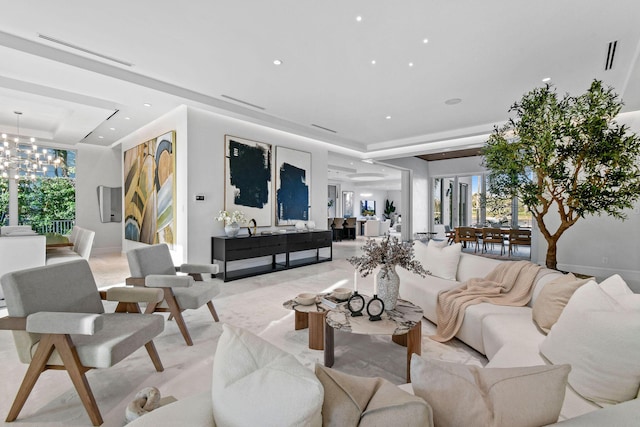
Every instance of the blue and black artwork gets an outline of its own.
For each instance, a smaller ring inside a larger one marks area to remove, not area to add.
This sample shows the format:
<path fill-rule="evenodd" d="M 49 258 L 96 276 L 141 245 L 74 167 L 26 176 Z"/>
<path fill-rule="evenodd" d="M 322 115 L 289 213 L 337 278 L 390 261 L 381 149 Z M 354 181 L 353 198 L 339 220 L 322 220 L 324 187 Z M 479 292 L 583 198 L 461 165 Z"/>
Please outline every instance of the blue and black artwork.
<path fill-rule="evenodd" d="M 270 147 L 264 146 L 249 146 L 237 141 L 231 140 L 229 144 L 229 162 L 230 174 L 229 176 L 230 182 L 236 189 L 234 199 L 235 204 L 241 206 L 253 207 L 261 209 L 269 202 L 269 192 L 271 177 L 271 151 Z"/>
<path fill-rule="evenodd" d="M 306 171 L 302 169 L 287 163 L 283 163 L 280 167 L 279 171 L 280 177 L 280 187 L 277 192 L 277 213 L 279 220 L 308 220 L 309 193 L 306 181 Z"/>

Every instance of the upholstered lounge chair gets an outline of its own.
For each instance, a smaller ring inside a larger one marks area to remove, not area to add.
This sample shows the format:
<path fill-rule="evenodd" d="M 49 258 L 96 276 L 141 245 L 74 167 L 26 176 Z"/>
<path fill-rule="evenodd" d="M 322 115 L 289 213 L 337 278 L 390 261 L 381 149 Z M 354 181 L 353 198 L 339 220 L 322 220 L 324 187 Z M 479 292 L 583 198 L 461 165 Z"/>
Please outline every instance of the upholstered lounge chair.
<path fill-rule="evenodd" d="M 147 306 L 146 312 L 170 312 L 170 319 L 174 318 L 188 346 L 194 345 L 181 312 L 188 309 L 197 309 L 206 304 L 216 322 L 220 321 L 211 300 L 220 292 L 217 284 L 203 281 L 203 274 L 215 274 L 219 271 L 217 265 L 206 265 L 184 264 L 179 267 L 174 266 L 168 246 L 163 244 L 135 248 L 127 252 L 127 256 L 132 277 L 127 279 L 126 283 L 131 285 L 162 289 L 164 293 L 164 302 L 157 306 Z M 186 276 L 176 276 L 176 271 L 189 274 Z"/>
<path fill-rule="evenodd" d="M 99 292 L 86 259 L 22 270 L 5 274 L 0 280 L 5 294 L 9 316 L 0 320 L 0 329 L 12 329 L 20 361 L 30 364 L 6 420 L 10 422 L 16 419 L 41 373 L 49 369 L 66 369 L 93 424 L 100 425 L 103 420 L 85 374 L 91 368 L 109 368 L 141 347 L 145 347 L 157 371 L 163 371 L 163 367 L 152 340 L 164 330 L 164 319 L 157 315 L 135 313 L 138 301 L 154 305 L 162 300 L 162 293 L 157 290 L 120 287 L 107 290 L 103 295 Z M 101 296 L 107 299 L 121 301 L 116 313 L 105 314 Z"/>

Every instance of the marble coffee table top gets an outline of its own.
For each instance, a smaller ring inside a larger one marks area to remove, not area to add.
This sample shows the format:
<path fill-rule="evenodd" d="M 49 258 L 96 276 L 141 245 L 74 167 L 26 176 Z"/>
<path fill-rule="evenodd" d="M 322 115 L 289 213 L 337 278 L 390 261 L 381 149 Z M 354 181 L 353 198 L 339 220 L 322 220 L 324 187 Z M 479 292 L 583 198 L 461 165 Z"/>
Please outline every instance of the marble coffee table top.
<path fill-rule="evenodd" d="M 369 321 L 369 317 L 366 311 L 366 304 L 371 298 L 365 296 L 365 309 L 362 316 L 358 317 L 352 317 L 348 309 L 342 306 L 328 311 L 326 322 L 334 329 L 358 334 L 375 335 L 403 335 L 410 331 L 423 318 L 423 312 L 422 308 L 406 300 L 398 299 L 395 309 L 391 310 L 385 310 L 380 321 Z"/>
<path fill-rule="evenodd" d="M 325 295 L 320 294 L 316 296 L 315 304 L 305 305 L 300 304 L 294 299 L 288 300 L 283 303 L 283 307 L 287 309 L 294 310 L 300 312 L 307 312 L 305 313 L 314 312 L 324 312 L 329 310 L 329 308 L 321 303 L 321 298 Z"/>

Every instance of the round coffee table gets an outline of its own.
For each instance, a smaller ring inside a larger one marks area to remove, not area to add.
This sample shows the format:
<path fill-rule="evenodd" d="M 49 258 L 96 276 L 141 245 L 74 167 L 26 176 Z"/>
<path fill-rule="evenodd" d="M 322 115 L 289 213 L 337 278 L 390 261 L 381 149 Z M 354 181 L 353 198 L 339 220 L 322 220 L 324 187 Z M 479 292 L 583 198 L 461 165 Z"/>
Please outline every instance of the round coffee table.
<path fill-rule="evenodd" d="M 283 308 L 294 310 L 295 314 L 295 321 L 294 326 L 295 330 L 309 328 L 309 348 L 316 350 L 324 350 L 324 323 L 326 314 L 329 309 L 320 303 L 322 295 L 317 295 L 315 304 L 307 305 L 298 304 L 294 299 L 283 302 Z"/>
<path fill-rule="evenodd" d="M 398 299 L 395 309 L 384 312 L 380 321 L 370 321 L 366 311 L 359 317 L 352 317 L 350 312 L 344 306 L 327 312 L 324 337 L 325 339 L 324 352 L 325 366 L 332 367 L 334 363 L 334 330 L 367 335 L 392 335 L 392 340 L 397 344 L 407 347 L 407 382 L 411 382 L 410 371 L 411 354 L 421 355 L 422 323 L 423 311 L 421 307 L 417 306 L 409 301 Z M 371 297 L 365 297 L 366 303 Z"/>

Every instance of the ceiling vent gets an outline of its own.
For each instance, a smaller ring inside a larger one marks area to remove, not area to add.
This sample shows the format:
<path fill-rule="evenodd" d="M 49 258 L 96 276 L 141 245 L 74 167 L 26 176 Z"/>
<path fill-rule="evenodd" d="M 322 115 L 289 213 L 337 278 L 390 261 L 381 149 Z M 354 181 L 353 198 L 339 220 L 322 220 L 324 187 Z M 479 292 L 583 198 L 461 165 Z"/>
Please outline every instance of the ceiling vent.
<path fill-rule="evenodd" d="M 316 124 L 312 124 L 310 125 L 320 129 L 330 132 L 335 133 L 337 133 L 337 131 L 330 129 Z"/>
<path fill-rule="evenodd" d="M 613 41 L 608 44 L 608 48 L 606 61 L 605 66 L 605 71 L 607 70 L 611 70 L 613 67 L 613 63 L 617 45 L 617 41 Z"/>
<path fill-rule="evenodd" d="M 38 34 L 38 37 L 44 40 L 62 45 L 72 49 L 76 50 L 92 55 L 129 67 L 133 67 L 132 63 L 125 61 L 87 49 L 71 43 L 43 34 Z"/>
<path fill-rule="evenodd" d="M 265 110 L 266 108 L 250 103 L 246 101 L 241 100 L 227 95 L 222 94 L 221 96 L 224 98 L 229 99 L 238 103 L 239 103 L 253 107 L 261 110 Z"/>

